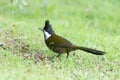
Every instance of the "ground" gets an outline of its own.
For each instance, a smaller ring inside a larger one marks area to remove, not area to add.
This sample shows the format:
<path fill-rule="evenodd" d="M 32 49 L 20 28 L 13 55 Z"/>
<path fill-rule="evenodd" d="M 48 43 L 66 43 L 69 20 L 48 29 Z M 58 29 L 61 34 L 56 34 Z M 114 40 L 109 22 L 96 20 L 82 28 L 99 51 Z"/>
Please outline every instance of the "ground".
<path fill-rule="evenodd" d="M 75 0 L 77 1 L 69 0 L 34 0 L 36 1 L 28 0 L 0 0 L 0 80 L 57 80 L 120 80 L 120 43 L 120 22 L 120 1 L 118 0 Z M 98 49 L 98 50 L 102 50 L 106 52 L 106 54 L 102 56 L 93 55 L 79 50 L 70 53 L 69 59 L 66 59 L 66 54 L 62 54 L 59 61 L 56 57 L 52 58 L 52 57 L 57 55 L 57 54 L 49 50 L 44 43 L 44 39 L 43 34 L 38 28 L 44 27 L 44 23 L 46 19 L 50 19 L 49 20 L 52 26 L 55 31 L 55 33 L 69 40 L 76 45 L 81 46 Z"/>

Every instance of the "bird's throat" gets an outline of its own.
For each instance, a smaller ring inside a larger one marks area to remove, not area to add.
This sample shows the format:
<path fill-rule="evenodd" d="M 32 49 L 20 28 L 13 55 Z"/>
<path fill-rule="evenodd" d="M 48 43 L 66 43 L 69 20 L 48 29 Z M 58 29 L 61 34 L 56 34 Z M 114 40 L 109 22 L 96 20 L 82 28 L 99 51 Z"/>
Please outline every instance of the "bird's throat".
<path fill-rule="evenodd" d="M 44 32 L 44 36 L 46 40 L 50 37 L 51 37 L 51 34 L 45 31 Z"/>

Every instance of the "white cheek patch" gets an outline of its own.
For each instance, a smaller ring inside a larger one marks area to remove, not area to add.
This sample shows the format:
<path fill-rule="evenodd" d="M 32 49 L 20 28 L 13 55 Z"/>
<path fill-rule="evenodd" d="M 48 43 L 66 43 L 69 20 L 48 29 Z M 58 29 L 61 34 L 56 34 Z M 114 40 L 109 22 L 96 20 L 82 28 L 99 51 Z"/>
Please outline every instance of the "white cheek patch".
<path fill-rule="evenodd" d="M 47 39 L 52 35 L 48 33 L 49 32 L 44 31 L 45 39 Z"/>

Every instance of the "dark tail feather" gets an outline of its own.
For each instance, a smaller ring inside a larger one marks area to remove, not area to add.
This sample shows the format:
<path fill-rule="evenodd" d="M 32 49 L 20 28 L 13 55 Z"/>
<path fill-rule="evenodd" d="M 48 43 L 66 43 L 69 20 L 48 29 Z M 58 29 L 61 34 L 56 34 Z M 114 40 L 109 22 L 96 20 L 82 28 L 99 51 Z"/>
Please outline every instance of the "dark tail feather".
<path fill-rule="evenodd" d="M 104 55 L 105 53 L 105 52 L 93 49 L 84 47 L 78 46 L 80 47 L 76 46 L 76 48 L 90 53 L 97 55 Z"/>

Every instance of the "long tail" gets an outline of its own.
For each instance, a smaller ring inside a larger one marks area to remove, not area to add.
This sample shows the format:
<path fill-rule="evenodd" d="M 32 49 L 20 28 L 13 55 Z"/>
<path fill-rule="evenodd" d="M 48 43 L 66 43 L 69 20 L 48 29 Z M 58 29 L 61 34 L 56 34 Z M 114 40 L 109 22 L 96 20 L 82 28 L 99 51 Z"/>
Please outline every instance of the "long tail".
<path fill-rule="evenodd" d="M 104 55 L 106 53 L 103 51 L 97 50 L 89 48 L 79 46 L 75 46 L 74 49 L 79 49 L 93 54 L 98 55 Z"/>

